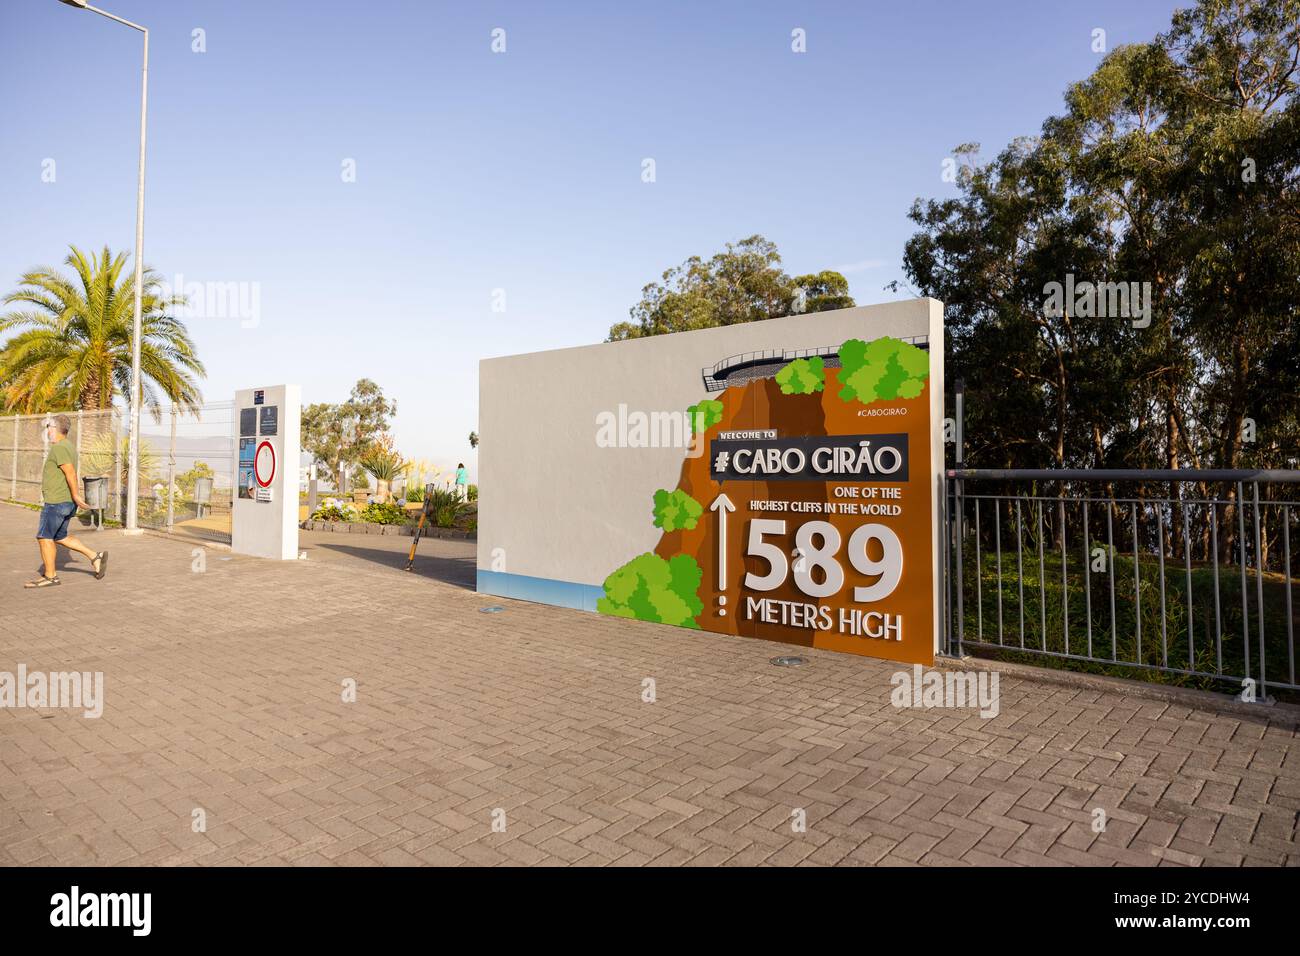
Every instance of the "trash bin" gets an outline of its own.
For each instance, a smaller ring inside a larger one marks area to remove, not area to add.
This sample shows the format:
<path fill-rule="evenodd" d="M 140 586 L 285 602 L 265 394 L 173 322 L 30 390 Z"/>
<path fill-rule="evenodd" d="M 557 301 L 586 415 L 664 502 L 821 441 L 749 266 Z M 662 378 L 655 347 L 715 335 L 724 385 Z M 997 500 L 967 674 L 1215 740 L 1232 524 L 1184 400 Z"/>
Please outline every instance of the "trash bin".
<path fill-rule="evenodd" d="M 85 500 L 92 510 L 101 510 L 106 507 L 107 499 L 107 479 L 103 477 L 84 477 L 83 480 Z"/>
<path fill-rule="evenodd" d="M 213 479 L 209 477 L 200 477 L 195 479 L 194 494 L 194 502 L 196 506 L 196 513 L 198 517 L 203 517 L 203 507 L 211 503 L 211 496 L 213 484 Z"/>
<path fill-rule="evenodd" d="M 99 512 L 99 525 L 102 529 L 103 513 L 107 503 L 108 492 L 107 479 L 103 477 L 83 477 L 84 498 L 92 513 L 90 520 L 93 525 L 94 512 Z"/>
<path fill-rule="evenodd" d="M 208 477 L 200 477 L 195 480 L 194 493 L 194 500 L 196 504 L 209 504 L 210 502 L 213 483 L 213 479 Z"/>

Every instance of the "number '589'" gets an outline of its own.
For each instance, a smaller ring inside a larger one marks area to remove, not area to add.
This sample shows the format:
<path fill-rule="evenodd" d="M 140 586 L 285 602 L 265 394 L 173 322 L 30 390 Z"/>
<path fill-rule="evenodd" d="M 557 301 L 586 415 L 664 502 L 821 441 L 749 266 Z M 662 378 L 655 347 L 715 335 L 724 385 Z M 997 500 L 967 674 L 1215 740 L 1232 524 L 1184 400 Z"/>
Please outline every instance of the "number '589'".
<path fill-rule="evenodd" d="M 863 576 L 880 576 L 876 583 L 853 588 L 853 601 L 864 603 L 882 600 L 893 592 L 902 577 L 903 553 L 900 540 L 892 529 L 879 523 L 869 523 L 858 527 L 848 539 L 847 554 L 850 565 Z M 826 521 L 811 521 L 800 525 L 795 534 L 795 545 L 801 557 L 794 565 L 794 583 L 799 590 L 810 597 L 821 598 L 837 593 L 844 585 L 844 571 L 836 557 L 842 542 L 841 534 L 835 526 Z M 777 519 L 752 519 L 749 526 L 747 555 L 761 558 L 769 564 L 769 572 L 763 575 L 746 572 L 743 587 L 759 592 L 775 590 L 783 584 L 791 570 L 785 550 L 764 537 L 786 534 L 786 521 Z M 880 542 L 884 553 L 878 561 L 868 558 L 867 547 L 873 539 Z M 819 567 L 823 570 L 822 581 L 818 583 L 813 579 L 812 570 Z"/>

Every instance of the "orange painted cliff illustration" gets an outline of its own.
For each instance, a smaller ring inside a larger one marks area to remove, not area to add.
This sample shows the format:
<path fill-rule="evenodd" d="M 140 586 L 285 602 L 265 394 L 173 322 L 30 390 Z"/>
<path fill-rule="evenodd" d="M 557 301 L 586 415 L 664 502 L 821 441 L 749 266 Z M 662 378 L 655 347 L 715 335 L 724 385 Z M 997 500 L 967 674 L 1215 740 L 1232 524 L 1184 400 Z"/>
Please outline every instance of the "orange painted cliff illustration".
<path fill-rule="evenodd" d="M 866 342 L 850 339 L 835 350 L 751 368 L 741 383 L 724 387 L 688 410 L 698 432 L 674 488 L 645 489 L 649 519 L 663 531 L 654 551 L 637 556 L 608 576 L 598 609 L 604 613 L 910 662 L 931 662 L 933 645 L 932 490 L 930 464 L 929 355 L 922 349 L 890 337 Z"/>

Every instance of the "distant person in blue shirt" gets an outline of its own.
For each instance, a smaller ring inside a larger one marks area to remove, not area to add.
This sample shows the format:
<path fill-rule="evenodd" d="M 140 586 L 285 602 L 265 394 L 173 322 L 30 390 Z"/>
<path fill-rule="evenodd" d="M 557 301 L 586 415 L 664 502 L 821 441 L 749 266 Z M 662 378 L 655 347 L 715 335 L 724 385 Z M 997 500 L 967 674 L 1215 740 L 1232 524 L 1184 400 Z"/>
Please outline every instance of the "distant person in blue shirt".
<path fill-rule="evenodd" d="M 467 472 L 464 463 L 459 463 L 456 473 L 455 480 L 455 486 L 457 498 L 462 501 L 467 501 Z"/>

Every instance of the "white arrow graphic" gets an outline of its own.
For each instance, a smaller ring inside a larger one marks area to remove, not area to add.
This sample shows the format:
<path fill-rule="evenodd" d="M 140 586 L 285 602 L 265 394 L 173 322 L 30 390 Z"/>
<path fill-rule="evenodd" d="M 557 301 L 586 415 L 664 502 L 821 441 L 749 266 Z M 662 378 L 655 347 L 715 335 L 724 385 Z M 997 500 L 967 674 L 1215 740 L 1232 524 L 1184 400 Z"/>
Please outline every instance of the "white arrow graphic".
<path fill-rule="evenodd" d="M 718 512 L 719 527 L 718 534 L 718 590 L 725 591 L 727 583 L 726 564 L 727 542 L 726 528 L 727 512 L 735 512 L 735 507 L 724 491 L 710 504 L 710 510 Z"/>

